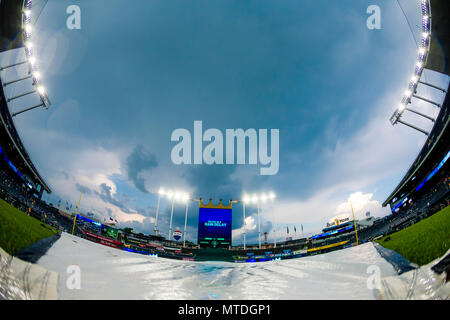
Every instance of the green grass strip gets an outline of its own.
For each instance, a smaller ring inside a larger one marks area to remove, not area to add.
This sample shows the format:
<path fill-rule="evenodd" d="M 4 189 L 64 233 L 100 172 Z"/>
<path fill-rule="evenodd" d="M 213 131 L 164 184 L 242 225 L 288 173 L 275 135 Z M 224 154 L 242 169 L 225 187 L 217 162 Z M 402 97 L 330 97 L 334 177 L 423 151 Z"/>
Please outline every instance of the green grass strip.
<path fill-rule="evenodd" d="M 393 250 L 400 254 L 409 260 L 421 266 L 427 264 L 435 259 L 440 257 L 445 254 L 450 247 L 450 205 L 435 214 L 411 226 L 390 235 L 384 237 L 375 241 L 387 249 Z M 390 238 L 387 242 L 384 240 Z"/>
<path fill-rule="evenodd" d="M 0 199 L 0 247 L 8 253 L 12 255 L 34 243 L 38 242 L 40 240 L 57 234 L 58 232 L 54 227 L 49 226 L 17 209 L 2 199 Z"/>

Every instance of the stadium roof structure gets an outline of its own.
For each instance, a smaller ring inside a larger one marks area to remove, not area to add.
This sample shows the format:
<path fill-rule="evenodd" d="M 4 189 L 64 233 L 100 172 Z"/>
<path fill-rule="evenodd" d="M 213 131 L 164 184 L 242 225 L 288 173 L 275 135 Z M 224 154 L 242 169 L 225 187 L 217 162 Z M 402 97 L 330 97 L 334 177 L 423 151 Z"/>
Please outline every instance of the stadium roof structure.
<path fill-rule="evenodd" d="M 446 89 L 446 95 L 438 116 L 425 144 L 399 184 L 384 202 L 382 206 L 397 203 L 420 186 L 446 156 L 448 154 L 450 146 L 450 132 L 449 127 L 450 99 L 448 93 L 450 86 Z M 431 18 L 431 38 L 428 55 L 425 66 L 426 69 L 449 75 L 450 37 L 450 1 L 444 0 L 430 0 Z"/>
<path fill-rule="evenodd" d="M 47 193 L 51 193 L 51 190 L 42 177 L 41 177 L 30 158 L 21 140 L 15 127 L 7 105 L 6 98 L 3 89 L 2 84 L 0 79 L 0 143 L 2 143 L 2 147 L 11 146 L 13 152 L 9 156 L 10 159 L 18 169 L 36 184 L 41 185 Z"/>
<path fill-rule="evenodd" d="M 8 106 L 1 78 L 0 81 L 0 143 L 2 143 L 2 147 L 9 149 L 8 158 L 27 180 L 36 186 L 40 186 L 40 194 L 44 189 L 48 194 L 52 191 L 37 171 L 26 150 L 14 125 Z M 23 47 L 28 35 L 23 29 L 24 13 L 24 8 L 31 8 L 31 0 L 2 0 L 0 3 L 0 52 L 6 51 Z"/>
<path fill-rule="evenodd" d="M 23 46 L 22 16 L 23 0 L 4 0 L 0 2 L 0 52 L 18 48 Z"/>
<path fill-rule="evenodd" d="M 431 27 L 432 33 L 430 49 L 427 62 L 425 68 L 449 75 L 450 76 L 449 64 L 450 40 L 450 24 L 449 20 L 450 16 L 450 1 L 446 0 L 431 0 Z"/>
<path fill-rule="evenodd" d="M 382 206 L 385 206 L 394 200 L 394 202 L 416 189 L 423 181 L 434 169 L 439 162 L 445 157 L 449 150 L 450 142 L 450 131 L 449 127 L 450 113 L 450 96 L 447 94 L 435 124 L 425 144 L 415 160 L 408 170 L 404 177 L 395 189 L 384 202 Z"/>

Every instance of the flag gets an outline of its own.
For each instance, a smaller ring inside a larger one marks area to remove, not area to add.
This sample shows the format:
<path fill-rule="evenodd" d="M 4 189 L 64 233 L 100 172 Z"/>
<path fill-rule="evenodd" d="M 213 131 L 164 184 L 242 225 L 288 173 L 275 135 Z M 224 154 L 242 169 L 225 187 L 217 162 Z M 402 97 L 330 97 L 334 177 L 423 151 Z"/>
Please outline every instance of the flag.
<path fill-rule="evenodd" d="M 112 221 L 113 221 L 113 218 L 112 217 L 108 218 Z"/>
<path fill-rule="evenodd" d="M 287 226 L 287 234 L 289 234 L 289 228 Z"/>
<path fill-rule="evenodd" d="M 303 225 L 301 225 L 301 229 L 303 233 Z"/>
<path fill-rule="evenodd" d="M 294 225 L 294 231 L 296 234 L 296 227 Z"/>

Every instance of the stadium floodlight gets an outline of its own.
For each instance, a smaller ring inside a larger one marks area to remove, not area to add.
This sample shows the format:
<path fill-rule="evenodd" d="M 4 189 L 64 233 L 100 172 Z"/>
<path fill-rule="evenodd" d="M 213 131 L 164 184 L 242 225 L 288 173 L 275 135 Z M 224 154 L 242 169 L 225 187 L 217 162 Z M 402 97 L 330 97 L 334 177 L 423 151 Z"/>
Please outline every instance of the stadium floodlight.
<path fill-rule="evenodd" d="M 34 56 L 30 56 L 28 60 L 31 66 L 34 67 L 34 66 L 36 62 L 36 58 Z"/>
<path fill-rule="evenodd" d="M 45 93 L 45 88 L 43 86 L 39 86 L 37 87 L 37 91 L 40 95 L 44 95 Z"/>
<path fill-rule="evenodd" d="M 39 80 L 41 76 L 39 72 L 38 71 L 35 71 L 35 73 L 34 71 L 32 75 L 33 77 L 37 82 Z"/>
<path fill-rule="evenodd" d="M 27 9 L 25 11 L 24 9 L 24 14 L 26 18 L 29 18 L 31 15 L 31 10 Z"/>
<path fill-rule="evenodd" d="M 172 191 L 170 190 L 169 190 L 166 195 L 167 195 L 168 200 L 169 199 L 172 199 L 173 195 L 174 195 Z"/>
<path fill-rule="evenodd" d="M 261 194 L 260 198 L 263 203 L 265 203 L 268 199 L 269 198 L 265 195 L 267 194 Z"/>
<path fill-rule="evenodd" d="M 401 123 L 424 133 L 428 135 L 428 133 L 421 129 L 407 123 L 400 121 L 403 110 L 405 110 L 407 104 L 411 102 L 411 97 L 420 98 L 415 95 L 418 84 L 421 83 L 426 85 L 430 85 L 420 81 L 421 75 L 426 63 L 430 48 L 431 29 L 431 25 L 430 6 L 429 0 L 421 0 L 422 25 L 421 34 L 421 44 L 418 50 L 418 56 L 417 61 L 415 65 L 415 70 L 414 75 L 411 80 L 408 90 L 403 97 L 401 105 L 396 110 L 390 119 L 392 125 L 395 125 L 397 123 Z M 434 102 L 426 101 L 432 103 Z M 424 116 L 428 118 L 430 117 Z M 412 111 L 408 109 L 407 110 Z"/>
<path fill-rule="evenodd" d="M 28 40 L 25 44 L 26 48 L 29 50 L 31 50 L 32 46 L 33 48 L 33 43 L 29 41 Z"/>
<path fill-rule="evenodd" d="M 188 203 L 189 198 L 189 194 L 185 193 L 184 192 L 181 196 L 181 200 L 186 203 L 187 201 Z"/>
<path fill-rule="evenodd" d="M 183 236 L 183 247 L 185 247 L 186 243 L 187 224 L 188 210 L 189 205 L 188 198 L 189 200 L 189 195 L 185 193 L 183 198 L 185 201 L 185 220 Z"/>
<path fill-rule="evenodd" d="M 24 28 L 26 33 L 29 33 L 27 34 L 31 33 L 32 29 L 32 26 L 30 24 L 26 24 Z"/>
<path fill-rule="evenodd" d="M 256 204 L 257 208 L 257 220 L 258 230 L 259 248 L 261 248 L 261 228 L 260 217 L 261 203 L 266 204 L 268 200 L 272 200 L 272 205 L 276 195 L 272 192 L 268 193 L 262 193 L 259 195 L 255 194 L 250 197 L 251 196 L 245 195 L 243 197 L 243 225 L 244 233 L 243 231 L 244 241 L 244 251 L 246 248 L 246 233 L 245 210 L 245 206 L 249 203 Z M 276 243 L 275 234 L 274 236 L 274 243 Z"/>
<path fill-rule="evenodd" d="M 159 195 L 165 195 L 165 190 L 162 188 L 160 188 L 158 192 Z"/>

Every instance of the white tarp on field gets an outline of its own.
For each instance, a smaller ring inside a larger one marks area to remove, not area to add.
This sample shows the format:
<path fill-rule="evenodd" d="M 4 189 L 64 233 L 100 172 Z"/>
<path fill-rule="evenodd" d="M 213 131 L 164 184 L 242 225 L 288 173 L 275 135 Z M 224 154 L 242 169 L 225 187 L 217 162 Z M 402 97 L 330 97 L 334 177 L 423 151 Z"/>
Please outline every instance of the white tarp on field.
<path fill-rule="evenodd" d="M 288 260 L 241 264 L 222 262 L 189 262 L 146 256 L 107 247 L 64 233 L 61 237 L 38 262 L 39 265 L 59 273 L 58 299 L 65 299 L 376 299 L 376 289 L 373 285 L 373 276 L 387 277 L 396 275 L 394 268 L 379 255 L 371 243 L 316 256 Z M 81 289 L 76 289 L 78 269 Z"/>
<path fill-rule="evenodd" d="M 53 300 L 57 299 L 57 291 L 58 273 L 50 271 L 38 265 L 29 263 L 9 255 L 0 247 L 0 300 Z"/>

